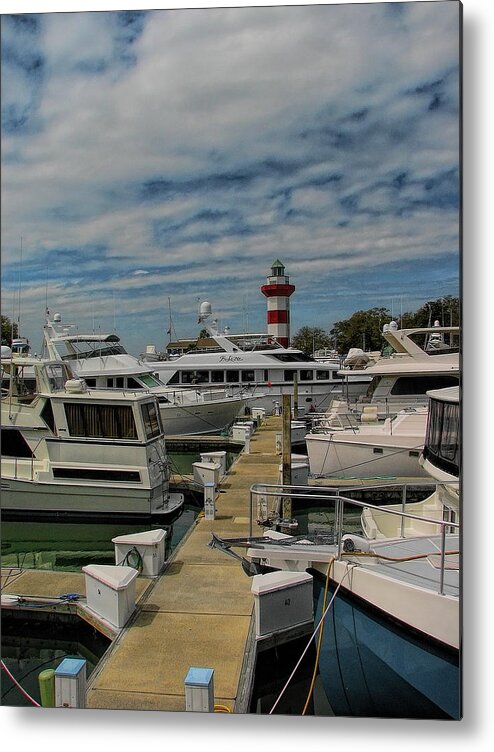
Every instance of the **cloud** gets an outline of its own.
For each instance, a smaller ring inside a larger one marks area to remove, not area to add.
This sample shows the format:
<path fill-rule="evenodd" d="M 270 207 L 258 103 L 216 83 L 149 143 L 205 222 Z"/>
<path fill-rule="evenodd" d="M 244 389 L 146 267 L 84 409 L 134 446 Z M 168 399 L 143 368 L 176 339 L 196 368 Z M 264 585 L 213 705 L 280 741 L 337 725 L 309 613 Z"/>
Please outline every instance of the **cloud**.
<path fill-rule="evenodd" d="M 85 308 L 102 312 L 125 301 L 126 332 L 137 350 L 145 322 L 152 340 L 161 329 L 160 308 L 171 295 L 185 327 L 193 327 L 196 297 L 220 298 L 223 308 L 241 315 L 245 295 L 255 304 L 261 324 L 265 316 L 265 302 L 257 292 L 274 258 L 282 257 L 305 305 L 294 304 L 300 318 L 294 326 L 320 321 L 340 294 L 333 285 L 346 274 L 361 281 L 374 269 L 385 270 L 396 287 L 399 278 L 391 272 L 413 261 L 426 279 L 434 259 L 446 259 L 450 291 L 457 294 L 458 282 L 450 260 L 459 256 L 459 72 L 458 7 L 457 3 L 345 4 L 341 5 L 198 9 L 189 11 L 99 12 L 6 16 L 2 20 L 2 289 L 7 315 L 19 276 L 19 243 L 23 237 L 24 322 L 34 328 L 48 296 L 82 314 Z M 354 297 L 348 293 L 348 315 Z"/>

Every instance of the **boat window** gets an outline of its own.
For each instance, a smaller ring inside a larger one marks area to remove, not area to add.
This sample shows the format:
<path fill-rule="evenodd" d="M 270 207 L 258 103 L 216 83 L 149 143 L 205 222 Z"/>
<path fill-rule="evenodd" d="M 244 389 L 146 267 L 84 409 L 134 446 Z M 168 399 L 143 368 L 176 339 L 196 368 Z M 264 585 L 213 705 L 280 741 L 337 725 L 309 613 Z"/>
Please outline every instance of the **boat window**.
<path fill-rule="evenodd" d="M 265 382 L 269 381 L 269 373 L 268 369 L 264 369 L 264 380 Z"/>
<path fill-rule="evenodd" d="M 292 370 L 284 370 L 284 381 L 293 381 L 294 379 L 294 371 Z"/>
<path fill-rule="evenodd" d="M 180 372 L 178 371 L 176 371 L 168 381 L 167 383 L 170 384 L 178 384 L 180 379 Z"/>
<path fill-rule="evenodd" d="M 122 345 L 103 345 L 93 347 L 91 344 L 91 349 L 87 350 L 82 350 L 80 343 L 76 343 L 72 342 L 73 347 L 77 352 L 77 360 L 105 357 L 111 355 L 128 354 Z M 71 356 L 70 354 L 63 357 L 68 360 Z"/>
<path fill-rule="evenodd" d="M 143 387 L 142 386 L 136 379 L 132 377 L 128 377 L 127 380 L 127 388 L 130 389 L 140 389 Z"/>
<path fill-rule="evenodd" d="M 309 370 L 301 369 L 300 372 L 300 380 L 303 381 L 312 381 L 313 379 L 313 370 Z"/>
<path fill-rule="evenodd" d="M 152 374 L 148 374 L 144 373 L 139 376 L 140 380 L 145 386 L 149 387 L 153 387 L 160 386 L 161 382 L 155 378 Z"/>
<path fill-rule="evenodd" d="M 122 377 L 117 377 L 116 380 L 116 387 L 120 389 L 124 388 L 124 378 Z"/>
<path fill-rule="evenodd" d="M 113 388 L 114 384 L 114 382 L 113 378 L 107 378 L 106 383 L 106 388 Z"/>
<path fill-rule="evenodd" d="M 41 412 L 41 417 L 53 433 L 55 433 L 55 423 L 54 418 L 51 401 L 50 399 L 47 399 L 43 408 Z"/>
<path fill-rule="evenodd" d="M 255 374 L 254 370 L 244 370 L 241 372 L 242 382 L 253 382 L 255 379 Z"/>
<path fill-rule="evenodd" d="M 86 385 L 89 387 L 94 388 L 96 387 L 96 378 L 85 378 Z"/>
<path fill-rule="evenodd" d="M 224 371 L 222 370 L 212 370 L 211 373 L 211 382 L 214 383 L 223 383 L 224 381 Z"/>
<path fill-rule="evenodd" d="M 158 411 L 155 403 L 151 402 L 143 405 L 141 409 L 144 422 L 146 437 L 148 439 L 158 436 L 162 433 Z"/>
<path fill-rule="evenodd" d="M 182 371 L 182 383 L 187 384 L 194 385 L 202 383 L 207 383 L 209 380 L 209 372 L 207 371 L 197 370 L 199 371 Z"/>
<path fill-rule="evenodd" d="M 29 458 L 33 458 L 33 453 L 28 444 L 18 429 L 1 429 L 1 448 L 2 456 L 8 457 Z"/>
<path fill-rule="evenodd" d="M 123 405 L 90 404 L 81 402 L 75 403 L 65 402 L 64 407 L 70 436 L 116 439 L 124 439 L 133 440 L 137 439 L 137 432 L 131 405 Z"/>
<path fill-rule="evenodd" d="M 430 375 L 419 375 L 398 377 L 391 389 L 391 395 L 413 395 L 418 394 L 423 395 L 430 390 L 439 389 L 458 385 L 459 380 L 457 376 L 437 374 Z"/>
<path fill-rule="evenodd" d="M 291 352 L 283 352 L 281 353 L 272 353 L 271 357 L 275 358 L 283 362 L 289 363 L 302 362 L 311 362 L 315 359 L 309 356 L 305 356 L 303 353 Z"/>
<path fill-rule="evenodd" d="M 52 391 L 61 390 L 64 388 L 64 384 L 67 377 L 67 375 L 62 365 L 48 365 L 46 369 L 47 378 Z"/>
<path fill-rule="evenodd" d="M 238 370 L 227 370 L 226 373 L 226 382 L 229 383 L 235 383 L 239 382 L 240 375 Z"/>
<path fill-rule="evenodd" d="M 459 476 L 460 452 L 460 416 L 458 403 L 450 403 L 431 399 L 429 409 L 428 420 L 424 452 L 424 456 L 430 460 L 436 466 L 456 476 Z"/>
<path fill-rule="evenodd" d="M 88 480 L 101 480 L 131 482 L 142 482 L 139 471 L 121 470 L 113 470 L 89 468 L 73 468 L 59 467 L 53 469 L 53 477 L 58 478 L 83 479 Z"/>
<path fill-rule="evenodd" d="M 330 377 L 329 370 L 317 370 L 316 373 L 316 379 L 319 380 L 329 380 Z"/>

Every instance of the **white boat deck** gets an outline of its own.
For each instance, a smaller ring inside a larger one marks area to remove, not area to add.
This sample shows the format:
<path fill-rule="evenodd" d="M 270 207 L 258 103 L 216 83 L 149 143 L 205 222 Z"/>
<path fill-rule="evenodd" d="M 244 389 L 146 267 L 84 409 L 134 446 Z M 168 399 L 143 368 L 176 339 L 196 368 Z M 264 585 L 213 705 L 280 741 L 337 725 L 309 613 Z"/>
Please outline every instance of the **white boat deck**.
<path fill-rule="evenodd" d="M 422 536 L 374 542 L 369 552 L 359 553 L 343 553 L 342 560 L 346 563 L 352 562 L 374 574 L 396 580 L 434 592 L 439 592 L 441 573 L 441 543 L 440 536 Z M 337 556 L 337 547 L 333 545 L 294 542 L 289 544 L 287 539 L 280 546 L 280 541 L 267 541 L 253 543 L 248 549 L 248 558 L 269 560 L 274 567 L 280 562 L 299 562 L 319 564 L 330 561 L 333 556 Z M 460 582 L 459 535 L 447 535 L 446 540 L 446 552 L 444 574 L 443 594 L 459 598 Z M 371 553 L 390 558 L 379 558 Z"/>
<path fill-rule="evenodd" d="M 395 559 L 405 557 L 406 561 L 390 561 L 373 557 L 366 561 L 367 557 L 355 557 L 363 567 L 371 567 L 382 575 L 433 591 L 439 591 L 441 571 L 441 542 L 439 536 L 406 538 L 394 541 L 378 542 L 373 545 L 372 550 L 378 554 Z M 460 578 L 459 535 L 447 535 L 446 540 L 446 548 L 443 589 L 444 594 L 459 598 Z M 415 556 L 423 556 L 423 558 L 410 559 Z"/>

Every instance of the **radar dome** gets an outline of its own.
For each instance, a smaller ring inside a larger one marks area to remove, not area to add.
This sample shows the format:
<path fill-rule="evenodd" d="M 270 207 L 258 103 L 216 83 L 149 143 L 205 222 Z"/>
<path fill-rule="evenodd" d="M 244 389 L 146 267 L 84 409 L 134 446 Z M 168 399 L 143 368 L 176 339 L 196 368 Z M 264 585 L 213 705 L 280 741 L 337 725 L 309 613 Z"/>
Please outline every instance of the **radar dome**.
<path fill-rule="evenodd" d="M 200 315 L 201 317 L 205 317 L 211 315 L 212 311 L 212 308 L 210 303 L 206 301 L 205 301 L 201 303 L 200 308 Z"/>

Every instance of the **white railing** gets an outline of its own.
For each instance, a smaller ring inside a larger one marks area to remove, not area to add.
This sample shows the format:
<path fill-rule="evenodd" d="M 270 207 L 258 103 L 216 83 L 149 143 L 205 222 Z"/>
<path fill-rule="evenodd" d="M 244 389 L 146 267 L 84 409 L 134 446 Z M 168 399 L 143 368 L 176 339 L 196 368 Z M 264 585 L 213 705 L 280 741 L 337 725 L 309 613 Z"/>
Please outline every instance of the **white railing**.
<path fill-rule="evenodd" d="M 321 492 L 313 486 L 298 486 L 256 483 L 250 488 L 249 536 L 253 536 L 253 519 L 256 500 L 260 497 L 265 505 L 268 497 L 276 497 L 279 509 L 286 499 L 291 500 L 295 499 L 312 505 L 318 501 L 322 501 L 334 507 L 334 540 L 337 547 L 337 560 L 342 559 L 342 543 L 345 505 L 363 509 L 375 510 L 380 513 L 398 516 L 401 520 L 401 537 L 406 537 L 404 533 L 404 520 L 413 520 L 440 527 L 440 573 L 439 594 L 444 595 L 444 581 L 446 546 L 446 531 L 459 530 L 461 524 L 446 520 L 432 518 L 406 512 L 407 490 L 409 486 L 437 487 L 445 484 L 428 481 L 416 482 L 407 484 L 393 483 L 379 485 L 346 487 L 342 489 L 336 488 L 328 488 Z M 401 488 L 402 495 L 401 510 L 391 509 L 385 505 L 381 506 L 360 501 L 341 494 L 341 492 L 379 490 L 385 488 Z"/>

